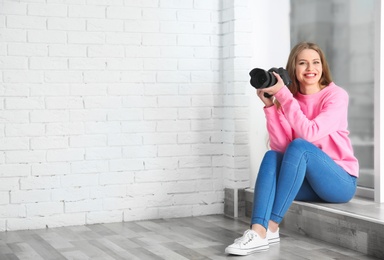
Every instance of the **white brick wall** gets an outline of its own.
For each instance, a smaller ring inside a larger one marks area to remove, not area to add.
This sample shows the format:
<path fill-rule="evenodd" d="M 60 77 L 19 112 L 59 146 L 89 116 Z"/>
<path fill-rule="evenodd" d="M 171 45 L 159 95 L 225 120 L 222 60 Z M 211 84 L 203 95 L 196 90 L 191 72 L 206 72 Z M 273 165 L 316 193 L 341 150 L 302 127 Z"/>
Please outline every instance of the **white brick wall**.
<path fill-rule="evenodd" d="M 248 187 L 248 98 L 246 93 L 250 56 L 247 35 L 246 1 L 192 0 L 99 0 L 90 1 L 72 0 L 60 1 L 0 0 L 0 231 L 147 219 L 223 213 L 224 187 Z"/>

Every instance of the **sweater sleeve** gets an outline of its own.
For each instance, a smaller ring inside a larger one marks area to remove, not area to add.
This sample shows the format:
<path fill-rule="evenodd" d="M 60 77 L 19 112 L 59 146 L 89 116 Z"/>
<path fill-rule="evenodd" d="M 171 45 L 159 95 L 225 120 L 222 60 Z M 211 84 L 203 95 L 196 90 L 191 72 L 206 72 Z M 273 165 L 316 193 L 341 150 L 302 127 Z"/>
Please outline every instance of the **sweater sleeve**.
<path fill-rule="evenodd" d="M 284 152 L 287 146 L 292 140 L 292 130 L 288 122 L 282 113 L 282 110 L 278 111 L 275 105 L 264 109 L 266 117 L 267 123 L 267 128 L 269 135 L 270 144 L 270 148 L 275 151 Z"/>
<path fill-rule="evenodd" d="M 289 124 L 295 132 L 295 135 L 310 142 L 314 142 L 338 130 L 340 125 L 340 124 L 347 115 L 348 103 L 348 94 L 340 88 L 336 89 L 325 96 L 322 102 L 320 112 L 314 119 L 308 119 L 301 109 L 298 102 L 287 88 L 282 88 L 275 96 L 280 103 L 285 113 L 285 116 Z"/>

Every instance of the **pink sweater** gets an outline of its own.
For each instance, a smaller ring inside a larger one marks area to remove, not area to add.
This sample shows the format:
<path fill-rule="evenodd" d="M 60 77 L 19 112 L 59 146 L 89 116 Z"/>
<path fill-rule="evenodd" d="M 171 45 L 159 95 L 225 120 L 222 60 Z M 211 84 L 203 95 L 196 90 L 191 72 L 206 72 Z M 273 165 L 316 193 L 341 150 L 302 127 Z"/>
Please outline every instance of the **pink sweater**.
<path fill-rule="evenodd" d="M 283 152 L 291 141 L 297 138 L 301 138 L 312 143 L 321 149 L 331 157 L 335 162 L 346 170 L 351 175 L 358 177 L 359 173 L 359 166 L 358 161 L 354 155 L 349 135 L 347 118 L 349 97 L 346 91 L 333 83 L 323 89 L 319 92 L 311 95 L 304 95 L 299 93 L 293 96 L 289 89 L 284 86 L 275 96 L 280 103 L 282 108 L 278 110 L 275 105 L 264 109 L 267 121 L 267 127 L 270 138 L 270 146 L 272 150 Z"/>

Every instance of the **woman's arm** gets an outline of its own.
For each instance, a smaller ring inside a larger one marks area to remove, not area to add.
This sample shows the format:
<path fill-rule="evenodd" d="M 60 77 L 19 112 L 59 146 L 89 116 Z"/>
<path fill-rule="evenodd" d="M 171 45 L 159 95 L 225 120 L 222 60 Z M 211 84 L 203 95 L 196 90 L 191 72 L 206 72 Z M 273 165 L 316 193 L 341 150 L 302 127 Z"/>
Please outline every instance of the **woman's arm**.
<path fill-rule="evenodd" d="M 267 129 L 269 134 L 270 144 L 270 148 L 275 151 L 284 152 L 287 146 L 292 140 L 292 129 L 287 121 L 284 116 L 281 110 L 278 111 L 275 105 L 274 106 L 265 108 L 264 109 L 267 121 Z"/>
<path fill-rule="evenodd" d="M 282 88 L 275 96 L 280 103 L 282 108 L 283 108 L 285 117 L 297 136 L 311 142 L 316 141 L 340 129 L 340 123 L 345 122 L 345 118 L 347 115 L 349 94 L 340 88 L 335 88 L 323 98 L 320 110 L 317 116 L 310 120 L 302 111 L 297 100 L 293 97 L 291 92 L 286 88 Z"/>

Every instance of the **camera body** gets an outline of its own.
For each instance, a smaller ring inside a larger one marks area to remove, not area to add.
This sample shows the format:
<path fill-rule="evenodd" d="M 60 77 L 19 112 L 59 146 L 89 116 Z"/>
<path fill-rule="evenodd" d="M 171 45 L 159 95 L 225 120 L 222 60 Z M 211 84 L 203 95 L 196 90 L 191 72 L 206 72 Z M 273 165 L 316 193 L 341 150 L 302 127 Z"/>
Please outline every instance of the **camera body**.
<path fill-rule="evenodd" d="M 249 72 L 250 77 L 251 75 L 250 84 L 257 89 L 262 89 L 270 87 L 276 84 L 277 83 L 277 79 L 273 74 L 272 72 L 275 72 L 279 74 L 279 75 L 282 79 L 285 85 L 288 86 L 291 82 L 291 80 L 289 76 L 288 71 L 283 68 L 282 67 L 278 68 L 273 67 L 267 71 L 264 70 L 259 68 L 255 68 Z M 272 96 L 266 93 L 265 92 L 264 96 L 269 98 Z"/>

